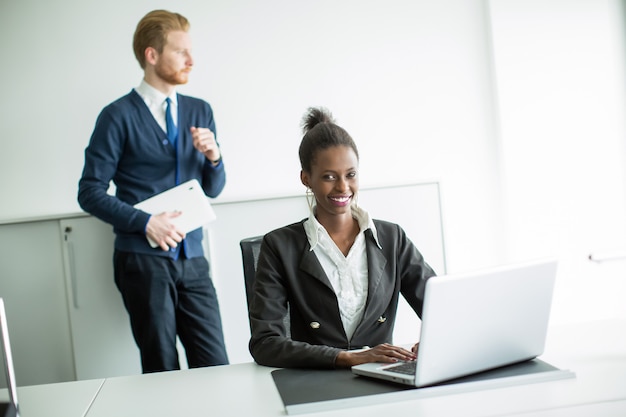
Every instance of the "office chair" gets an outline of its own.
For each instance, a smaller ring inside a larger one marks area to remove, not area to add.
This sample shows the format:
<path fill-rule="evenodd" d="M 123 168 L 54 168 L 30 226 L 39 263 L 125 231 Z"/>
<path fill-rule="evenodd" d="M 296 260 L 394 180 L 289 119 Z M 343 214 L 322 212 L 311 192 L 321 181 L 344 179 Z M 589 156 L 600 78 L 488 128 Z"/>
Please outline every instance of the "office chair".
<path fill-rule="evenodd" d="M 244 280 L 245 284 L 247 305 L 249 307 L 252 300 L 253 292 L 253 286 L 259 254 L 263 236 L 256 236 L 254 237 L 246 238 L 240 241 L 240 245 L 242 253 L 244 276 Z"/>
<path fill-rule="evenodd" d="M 253 294 L 255 274 L 263 236 L 254 236 L 256 237 L 245 238 L 240 241 L 240 245 L 242 254 L 245 287 L 247 304 L 249 309 L 252 300 Z M 283 319 L 286 331 L 287 337 L 290 337 L 290 329 L 289 308 L 288 306 L 287 313 Z"/>

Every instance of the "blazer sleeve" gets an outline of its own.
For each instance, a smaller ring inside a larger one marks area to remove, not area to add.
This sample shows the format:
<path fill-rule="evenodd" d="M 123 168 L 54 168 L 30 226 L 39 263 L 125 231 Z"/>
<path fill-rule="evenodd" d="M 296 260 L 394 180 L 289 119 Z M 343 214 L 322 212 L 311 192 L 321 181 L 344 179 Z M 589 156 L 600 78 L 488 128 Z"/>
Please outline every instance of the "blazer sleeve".
<path fill-rule="evenodd" d="M 251 302 L 249 314 L 251 330 L 251 338 L 249 344 L 250 353 L 256 362 L 261 365 L 277 367 L 308 368 L 335 368 L 335 360 L 341 349 L 324 345 L 315 345 L 305 342 L 293 340 L 287 334 L 283 319 L 288 312 L 288 282 L 295 283 L 298 279 L 291 279 L 296 273 L 299 260 L 294 246 L 300 246 L 278 234 L 268 234 L 264 238 L 260 251 L 254 286 L 254 294 Z"/>
<path fill-rule="evenodd" d="M 401 293 L 408 303 L 421 319 L 424 301 L 426 282 L 429 278 L 436 276 L 435 272 L 425 260 L 417 248 L 407 236 L 403 229 L 398 226 L 399 231 L 398 238 L 397 254 L 399 267 L 398 272 L 401 283 L 400 289 Z"/>

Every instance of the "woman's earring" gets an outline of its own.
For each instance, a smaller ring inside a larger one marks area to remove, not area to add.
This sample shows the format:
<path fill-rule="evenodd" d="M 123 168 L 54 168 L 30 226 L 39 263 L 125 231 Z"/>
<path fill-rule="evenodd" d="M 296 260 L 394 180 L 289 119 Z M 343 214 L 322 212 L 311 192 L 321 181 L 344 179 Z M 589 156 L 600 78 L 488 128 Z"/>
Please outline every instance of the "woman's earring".
<path fill-rule="evenodd" d="M 306 193 L 306 197 L 309 208 L 312 213 L 313 211 L 313 206 L 315 199 L 314 195 L 310 187 L 307 186 Z"/>

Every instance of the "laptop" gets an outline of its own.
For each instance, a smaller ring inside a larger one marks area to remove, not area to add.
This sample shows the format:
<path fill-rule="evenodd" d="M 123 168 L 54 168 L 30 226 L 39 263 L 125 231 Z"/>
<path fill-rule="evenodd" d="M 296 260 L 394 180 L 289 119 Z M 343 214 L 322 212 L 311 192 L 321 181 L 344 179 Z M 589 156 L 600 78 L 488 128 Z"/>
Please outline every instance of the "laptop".
<path fill-rule="evenodd" d="M 6 383 L 9 394 L 9 402 L 0 402 L 0 417 L 15 417 L 19 416 L 18 411 L 17 391 L 11 350 L 9 338 L 7 322 L 4 305 L 4 301 L 0 297 L 0 330 L 2 342 L 2 351 L 3 355 L 4 371 L 6 378 Z"/>
<path fill-rule="evenodd" d="M 556 260 L 545 260 L 497 267 L 475 272 L 434 277 L 427 281 L 426 286 L 417 360 L 392 364 L 368 363 L 351 367 L 354 374 L 387 380 L 417 387 L 425 387 L 457 378 L 533 359 L 543 353 L 546 338 L 557 267 Z"/>
<path fill-rule="evenodd" d="M 150 214 L 159 214 L 164 212 L 181 211 L 181 216 L 172 219 L 172 222 L 185 233 L 192 231 L 216 219 L 216 215 L 211 206 L 208 199 L 199 183 L 196 179 L 192 179 L 147 199 L 134 205 L 135 208 L 140 209 Z M 148 238 L 151 247 L 158 247 L 157 243 Z"/>

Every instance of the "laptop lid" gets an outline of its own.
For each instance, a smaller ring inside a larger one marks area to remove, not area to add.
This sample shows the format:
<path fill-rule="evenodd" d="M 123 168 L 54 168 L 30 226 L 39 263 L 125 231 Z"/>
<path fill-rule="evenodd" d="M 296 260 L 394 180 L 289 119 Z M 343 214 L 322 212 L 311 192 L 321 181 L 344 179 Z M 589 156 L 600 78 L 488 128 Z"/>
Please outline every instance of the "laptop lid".
<path fill-rule="evenodd" d="M 0 298 L 0 330 L 2 342 L 2 349 L 4 362 L 4 371 L 9 395 L 10 403 L 6 404 L 7 403 L 0 404 L 0 416 L 5 417 L 10 417 L 17 416 L 18 406 L 17 393 L 11 348 L 9 339 L 8 328 L 3 298 Z"/>
<path fill-rule="evenodd" d="M 490 369 L 531 359 L 543 353 L 546 338 L 557 266 L 556 260 L 548 260 L 509 265 L 468 273 L 434 277 L 427 281 L 423 311 L 418 358 L 413 362 L 415 375 L 398 375 L 383 364 L 366 364 L 353 367 L 354 373 L 413 385 L 419 387 L 430 385 Z"/>

